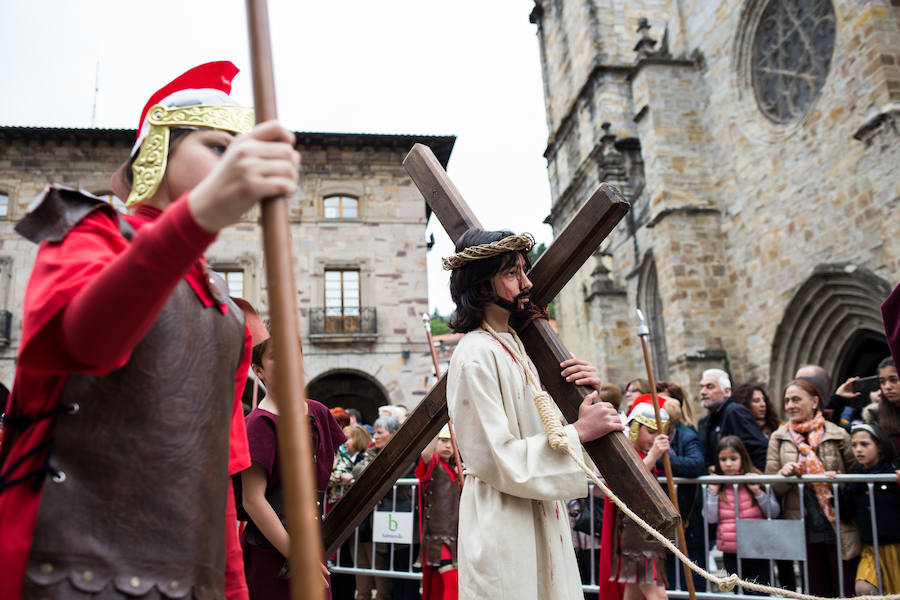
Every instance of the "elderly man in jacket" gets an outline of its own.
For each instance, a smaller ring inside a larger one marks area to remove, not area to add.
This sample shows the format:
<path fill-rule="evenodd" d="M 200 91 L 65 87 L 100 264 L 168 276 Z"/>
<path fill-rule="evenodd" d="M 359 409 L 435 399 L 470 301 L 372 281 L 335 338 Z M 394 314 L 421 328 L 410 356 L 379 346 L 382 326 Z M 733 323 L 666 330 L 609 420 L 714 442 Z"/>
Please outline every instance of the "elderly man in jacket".
<path fill-rule="evenodd" d="M 715 460 L 715 451 L 719 441 L 723 436 L 736 435 L 742 440 L 747 449 L 753 463 L 758 469 L 763 470 L 765 466 L 768 441 L 752 415 L 747 408 L 731 400 L 731 382 L 727 373 L 720 369 L 708 369 L 701 374 L 700 393 L 701 403 L 709 412 L 699 421 L 699 435 L 705 449 L 705 462 L 708 468 L 713 467 Z"/>

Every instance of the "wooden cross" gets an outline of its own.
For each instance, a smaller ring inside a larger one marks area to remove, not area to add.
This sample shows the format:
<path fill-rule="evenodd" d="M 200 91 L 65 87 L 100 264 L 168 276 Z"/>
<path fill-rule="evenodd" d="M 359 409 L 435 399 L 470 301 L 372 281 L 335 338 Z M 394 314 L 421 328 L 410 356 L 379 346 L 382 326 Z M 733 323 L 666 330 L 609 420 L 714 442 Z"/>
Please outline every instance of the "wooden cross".
<path fill-rule="evenodd" d="M 446 373 L 408 418 L 348 491 L 323 520 L 322 531 L 327 555 L 333 553 L 389 491 L 393 484 L 449 419 L 446 398 Z M 612 230 L 629 209 L 629 205 L 614 186 L 602 184 L 533 266 L 527 275 L 533 284 L 530 294 L 531 303 L 545 308 Z M 585 448 L 612 490 L 641 517 L 654 527 L 664 532 L 670 531 L 680 520 L 678 513 L 623 434 L 613 433 L 585 444 Z M 417 143 L 404 160 L 404 166 L 454 243 L 468 229 L 481 226 L 429 148 Z M 574 385 L 561 377 L 559 363 L 571 357 L 547 320 L 540 317 L 518 332 L 529 356 L 537 368 L 542 382 L 569 424 L 577 420 L 579 406 L 592 389 Z"/>

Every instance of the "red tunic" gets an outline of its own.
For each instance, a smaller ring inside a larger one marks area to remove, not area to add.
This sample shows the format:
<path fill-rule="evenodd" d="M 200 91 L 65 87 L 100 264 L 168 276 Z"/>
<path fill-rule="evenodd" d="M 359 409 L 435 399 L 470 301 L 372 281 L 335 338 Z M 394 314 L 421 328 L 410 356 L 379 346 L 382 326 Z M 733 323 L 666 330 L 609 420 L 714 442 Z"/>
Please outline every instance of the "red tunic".
<path fill-rule="evenodd" d="M 418 493 L 420 538 L 422 550 L 420 554 L 422 573 L 423 599 L 430 599 L 435 593 L 434 588 L 444 588 L 439 569 L 429 564 L 429 562 L 434 563 L 434 559 L 428 560 L 425 549 L 425 537 L 427 527 L 423 521 L 426 512 L 423 505 L 423 488 L 430 484 L 436 468 L 443 468 L 453 483 L 457 482 L 457 472 L 434 452 L 430 463 L 425 463 L 424 458 L 420 457 L 414 472 L 415 476 L 420 482 Z M 456 557 L 446 545 L 442 545 L 439 560 L 450 559 L 455 563 Z M 458 523 L 458 513 L 453 516 Z"/>
<path fill-rule="evenodd" d="M 601 544 L 598 573 L 599 597 L 605 600 L 621 600 L 624 596 L 624 584 L 610 580 L 613 566 L 614 543 L 616 515 L 617 509 L 607 496 L 603 498 L 604 504 L 602 527 Z"/>
<path fill-rule="evenodd" d="M 121 234 L 115 217 L 97 209 L 75 226 L 61 242 L 41 244 L 26 292 L 22 333 L 15 378 L 6 413 L 36 415 L 56 407 L 70 373 L 104 375 L 127 364 L 132 351 L 153 324 L 178 282 L 184 276 L 205 307 L 215 304 L 204 282 L 203 252 L 216 238 L 195 223 L 184 196 L 163 212 L 143 205 L 135 215 L 124 217 L 138 233 L 130 243 Z M 36 491 L 30 481 L 4 489 L 0 495 L 0 562 L 5 568 L 0 581 L 0 599 L 21 597 L 25 569 L 40 498 L 40 486 Z M 248 468 L 250 461 L 240 399 L 250 360 L 250 335 L 247 329 L 242 362 L 235 374 L 235 398 L 230 430 L 229 474 Z M 237 534 L 234 500 L 229 488 L 226 513 L 226 591 L 229 598 L 247 598 Z M 5 469 L 49 436 L 53 419 L 45 419 L 24 430 L 11 448 L 2 448 Z M 25 459 L 7 476 L 15 477 L 39 468 L 43 457 L 39 452 Z M 218 305 L 224 314 L 227 305 Z"/>
<path fill-rule="evenodd" d="M 277 576 L 285 562 L 285 558 L 274 547 L 254 545 L 247 541 L 247 535 L 252 526 L 252 522 L 242 535 L 246 577 L 254 598 L 273 600 L 290 598 L 290 582 Z M 247 415 L 245 421 L 250 447 L 251 460 L 265 469 L 267 476 L 267 493 L 282 486 L 277 437 L 278 415 L 258 407 Z M 314 418 L 314 424 L 310 429 L 315 461 L 315 473 L 317 490 L 323 492 L 327 487 L 336 451 L 346 438 L 337 422 L 327 407 L 318 401 L 307 399 L 308 415 Z M 326 598 L 331 599 L 330 587 L 326 592 Z"/>

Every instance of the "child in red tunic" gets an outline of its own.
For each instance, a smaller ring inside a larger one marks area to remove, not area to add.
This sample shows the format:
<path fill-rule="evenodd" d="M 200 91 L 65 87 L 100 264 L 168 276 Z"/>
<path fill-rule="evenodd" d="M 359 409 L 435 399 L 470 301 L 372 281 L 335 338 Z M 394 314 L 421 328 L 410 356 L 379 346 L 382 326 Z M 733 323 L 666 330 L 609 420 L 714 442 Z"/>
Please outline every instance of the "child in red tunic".
<path fill-rule="evenodd" d="M 0 452 L 0 597 L 96 594 L 111 597 L 148 594 L 247 597 L 228 476 L 249 465 L 240 398 L 249 363 L 249 336 L 240 310 L 230 301 L 224 281 L 210 274 L 202 256 L 217 234 L 263 198 L 295 192 L 299 160 L 291 133 L 273 122 L 253 127 L 252 113 L 229 99 L 230 82 L 238 70 L 229 62 L 217 62 L 195 67 L 154 94 L 143 111 L 133 154 L 112 179 L 113 192 L 138 210 L 122 216 L 100 199 L 62 188 L 50 188 L 16 228 L 21 234 L 41 244 L 27 289 L 15 381 L 6 409 Z"/>
<path fill-rule="evenodd" d="M 659 542 L 644 540 L 644 533 L 637 524 L 616 509 L 615 505 L 605 498 L 599 574 L 600 578 L 600 597 L 612 599 L 639 600 L 642 596 L 648 600 L 662 600 L 666 599 L 666 550 Z M 630 441 L 649 470 L 655 471 L 656 462 L 669 450 L 669 441 L 665 433 L 669 418 L 665 410 L 660 409 L 663 431 L 658 431 L 650 393 L 635 397 L 630 413 L 625 421 Z M 660 403 L 664 403 L 664 397 L 659 398 Z"/>
<path fill-rule="evenodd" d="M 461 488 L 458 481 L 450 434 L 449 425 L 445 425 L 434 440 L 424 450 L 414 472 L 421 484 L 419 490 L 419 512 L 421 523 L 421 538 L 420 552 L 417 564 L 422 567 L 423 579 L 423 600 L 456 600 L 458 596 L 458 573 L 457 544 L 459 513 L 459 503 Z"/>

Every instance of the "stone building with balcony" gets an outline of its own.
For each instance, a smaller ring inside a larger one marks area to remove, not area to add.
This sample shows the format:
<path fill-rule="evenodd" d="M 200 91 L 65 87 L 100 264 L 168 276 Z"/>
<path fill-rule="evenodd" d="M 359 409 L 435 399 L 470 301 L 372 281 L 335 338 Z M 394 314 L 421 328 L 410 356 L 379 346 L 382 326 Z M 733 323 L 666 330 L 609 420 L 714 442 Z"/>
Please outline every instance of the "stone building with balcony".
<path fill-rule="evenodd" d="M 448 136 L 385 135 L 297 132 L 297 148 L 303 155 L 299 193 L 289 199 L 294 266 L 308 396 L 329 405 L 357 408 L 370 423 L 381 404 L 402 404 L 412 410 L 430 389 L 433 367 L 420 315 L 428 311 L 425 226 L 429 215 L 426 203 L 404 170 L 401 160 L 415 142 L 429 145 L 445 168 L 456 138 Z M 134 130 L 0 127 L 0 383 L 11 385 L 20 335 L 23 298 L 37 248 L 16 234 L 12 228 L 44 186 L 53 183 L 82 189 L 121 204 L 109 191 L 109 177 L 127 154 L 134 140 Z M 266 319 L 269 310 L 257 207 L 242 222 L 223 231 L 205 255 L 210 265 L 227 279 L 232 295 L 247 298 Z"/>
<path fill-rule="evenodd" d="M 847 376 L 873 374 L 878 360 L 888 354 L 879 305 L 900 279 L 900 219 L 897 167 L 900 162 L 900 4 L 882 0 L 536 0 L 529 19 L 535 24 L 541 59 L 549 140 L 545 151 L 553 205 L 547 221 L 557 233 L 603 180 L 619 186 L 633 206 L 606 242 L 561 293 L 555 306 L 561 336 L 576 355 L 596 362 L 604 379 L 620 384 L 646 373 L 635 329 L 636 306 L 649 316 L 657 378 L 674 380 L 695 396 L 701 370 L 713 367 L 726 368 L 736 380 L 768 383 L 776 399 L 801 363 L 817 363 L 829 371 L 835 386 Z"/>

